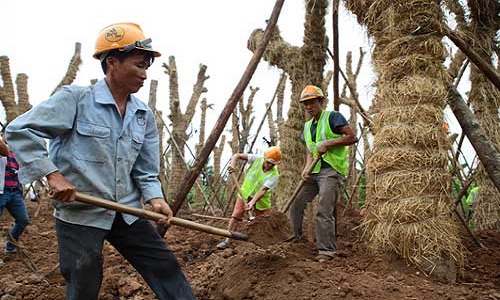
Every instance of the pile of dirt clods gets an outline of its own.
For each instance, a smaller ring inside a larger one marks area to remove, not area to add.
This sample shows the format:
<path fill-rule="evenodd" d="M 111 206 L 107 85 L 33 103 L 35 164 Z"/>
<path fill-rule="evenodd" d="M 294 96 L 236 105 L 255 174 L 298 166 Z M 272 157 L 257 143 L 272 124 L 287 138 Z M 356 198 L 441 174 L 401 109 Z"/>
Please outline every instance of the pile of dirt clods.
<path fill-rule="evenodd" d="M 371 253 L 360 239 L 361 232 L 358 226 L 361 218 L 356 210 L 348 210 L 346 214 L 339 215 L 338 226 L 338 252 L 335 260 L 319 262 L 315 260 L 314 244 L 309 229 L 306 241 L 298 243 L 284 241 L 290 234 L 289 222 L 284 214 L 274 212 L 271 216 L 240 224 L 237 231 L 248 234 L 249 241 L 234 241 L 231 248 L 217 251 L 216 245 L 223 237 L 171 225 L 165 237 L 167 243 L 175 253 L 196 294 L 197 299 L 337 299 L 448 299 L 453 300 L 500 299 L 500 232 L 488 231 L 475 233 L 485 248 L 481 248 L 469 241 L 464 233 L 464 244 L 470 251 L 465 267 L 455 283 L 441 282 L 416 270 L 402 261 Z M 0 267 L 0 300 L 19 299 L 64 299 L 64 281 L 59 273 L 57 246 L 51 207 L 43 205 L 40 209 L 35 202 L 27 203 L 31 218 L 31 222 L 21 239 L 22 251 L 15 255 L 1 253 L 0 258 L 5 261 Z M 104 280 L 101 290 L 100 299 L 155 299 L 154 295 L 134 269 L 110 246 L 106 244 Z M 181 215 L 199 223 L 222 228 L 227 226 L 228 221 Z M 11 228 L 12 218 L 5 211 L 0 221 L 0 227 L 4 232 Z M 6 237 L 2 236 L 0 240 L 3 246 Z"/>

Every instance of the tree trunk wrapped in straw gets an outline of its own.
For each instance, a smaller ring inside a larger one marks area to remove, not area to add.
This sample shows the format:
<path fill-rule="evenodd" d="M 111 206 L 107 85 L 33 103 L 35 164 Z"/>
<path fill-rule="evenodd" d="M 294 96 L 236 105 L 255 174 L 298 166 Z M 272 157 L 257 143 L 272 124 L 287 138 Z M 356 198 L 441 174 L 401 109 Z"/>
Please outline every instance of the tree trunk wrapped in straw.
<path fill-rule="evenodd" d="M 69 85 L 72 84 L 75 79 L 77 75 L 77 73 L 82 62 L 81 57 L 81 43 L 76 42 L 78 43 L 75 43 L 75 48 L 73 56 L 71 59 L 67 69 L 67 71 L 60 83 L 58 84 L 51 94 L 51 95 L 55 93 L 59 88 L 65 85 Z"/>
<path fill-rule="evenodd" d="M 157 129 L 159 133 L 159 143 L 160 147 L 159 151 L 160 159 L 160 164 L 159 179 L 161 183 L 163 193 L 168 195 L 168 172 L 167 172 L 165 156 L 163 152 L 164 131 L 163 129 L 164 123 L 162 117 L 162 112 L 156 109 L 157 98 L 157 94 L 158 80 L 151 80 L 150 85 L 149 97 L 148 101 L 148 105 L 153 112 L 154 112 Z"/>
<path fill-rule="evenodd" d="M 470 77 L 471 81 L 471 90 L 469 96 L 471 107 L 479 120 L 482 128 L 486 131 L 494 144 L 500 151 L 500 122 L 499 118 L 500 96 L 500 92 L 481 72 L 476 66 L 472 64 Z M 480 1 L 468 1 L 470 9 L 471 22 L 470 29 L 470 34 L 464 34 L 464 38 L 470 37 L 472 39 L 468 45 L 486 61 L 491 63 L 495 48 L 495 40 L 497 32 L 500 27 L 500 20 L 498 16 L 500 9 L 500 3 L 496 0 L 484 0 Z M 500 194 L 485 171 L 483 165 L 480 164 L 476 179 L 478 186 L 480 186 L 477 197 L 478 201 L 475 206 L 473 219 L 476 229 L 500 229 Z"/>
<path fill-rule="evenodd" d="M 170 99 L 170 113 L 169 117 L 172 122 L 172 135 L 170 141 L 172 155 L 171 170 L 172 175 L 171 177 L 169 191 L 174 193 L 181 184 L 183 177 L 187 170 L 184 159 L 184 149 L 188 136 L 186 132 L 195 112 L 200 96 L 208 90 L 204 87 L 204 83 L 209 77 L 205 75 L 207 67 L 205 65 L 201 65 L 198 73 L 197 80 L 193 88 L 193 92 L 187 106 L 185 113 L 182 113 L 180 106 L 180 99 L 178 85 L 178 76 L 176 64 L 174 56 L 170 56 L 168 65 L 164 63 L 165 73 L 169 75 Z M 171 198 L 175 195 L 171 194 L 168 198 Z"/>
<path fill-rule="evenodd" d="M 454 281 L 456 274 L 456 263 L 463 265 L 463 251 L 458 233 L 457 225 L 452 217 L 452 202 L 450 198 L 450 175 L 446 168 L 447 162 L 447 144 L 446 133 L 442 129 L 447 94 L 446 85 L 448 78 L 442 62 L 446 54 L 435 21 L 441 21 L 439 1 L 427 0 L 408 0 L 382 1 L 347 1 L 347 5 L 367 27 L 375 42 L 373 53 L 374 68 L 378 74 L 376 100 L 380 111 L 375 117 L 373 151 L 368 159 L 366 168 L 367 180 L 367 214 L 363 224 L 366 238 L 373 249 L 397 254 L 428 273 Z"/>
<path fill-rule="evenodd" d="M 249 145 L 248 140 L 249 140 L 250 132 L 254 122 L 255 118 L 253 115 L 253 102 L 256 94 L 259 89 L 258 87 L 254 88 L 251 85 L 249 88 L 251 92 L 248 98 L 246 105 L 244 103 L 243 96 L 240 100 L 238 104 L 240 115 L 239 113 L 240 119 L 239 118 L 240 137 L 239 146 L 240 152 L 245 152 Z"/>
<path fill-rule="evenodd" d="M 212 203 L 216 196 L 220 200 L 226 198 L 220 193 L 222 189 L 221 189 L 224 184 L 222 176 L 222 170 L 221 166 L 222 154 L 224 149 L 226 136 L 221 134 L 220 140 L 218 146 L 214 147 L 213 151 L 214 163 L 213 161 L 214 171 L 214 194 L 211 200 Z M 218 203 L 221 209 L 224 209 L 223 203 Z"/>
<path fill-rule="evenodd" d="M 280 165 L 280 179 L 274 194 L 277 205 L 282 206 L 291 195 L 300 181 L 300 176 L 305 160 L 305 145 L 301 142 L 300 137 L 305 121 L 305 116 L 298 102 L 301 92 L 306 84 L 313 84 L 322 87 L 325 92 L 323 85 L 323 73 L 327 58 L 326 51 L 328 44 L 328 39 L 326 35 L 325 20 L 328 4 L 328 0 L 318 0 L 314 1 L 306 1 L 306 13 L 303 46 L 299 48 L 291 45 L 282 39 L 277 26 L 274 31 L 263 57 L 270 65 L 276 66 L 288 74 L 292 84 L 291 88 L 292 92 L 290 106 L 287 120 L 279 127 L 280 137 L 279 145 L 283 154 L 282 161 Z M 254 52 L 264 32 L 260 29 L 256 29 L 249 38 L 248 48 Z"/>
<path fill-rule="evenodd" d="M 196 155 L 197 157 L 202 147 L 205 140 L 205 133 L 206 115 L 206 111 L 208 107 L 206 98 L 203 98 L 201 102 L 200 108 L 201 112 L 199 132 L 199 140 L 196 146 Z M 195 194 L 195 201 L 194 206 L 199 207 L 203 205 L 204 199 L 204 191 L 199 188 L 197 188 Z M 197 187 L 204 187 L 203 186 L 202 177 L 197 177 Z M 207 183 L 209 178 L 206 178 Z"/>
<path fill-rule="evenodd" d="M 0 88 L 0 100 L 5 110 L 6 116 L 6 122 L 7 124 L 17 117 L 19 115 L 25 112 L 31 108 L 31 104 L 29 102 L 29 98 L 27 90 L 27 82 L 28 76 L 22 73 L 17 75 L 16 81 L 18 101 L 16 103 L 16 96 L 10 70 L 9 58 L 6 56 L 0 56 L 0 72 L 3 84 Z"/>

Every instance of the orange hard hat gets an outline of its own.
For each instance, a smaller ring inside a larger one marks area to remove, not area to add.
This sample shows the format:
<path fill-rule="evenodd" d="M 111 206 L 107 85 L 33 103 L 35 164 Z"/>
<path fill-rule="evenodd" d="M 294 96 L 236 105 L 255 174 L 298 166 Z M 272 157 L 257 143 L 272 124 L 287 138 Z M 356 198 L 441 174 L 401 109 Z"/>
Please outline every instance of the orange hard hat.
<path fill-rule="evenodd" d="M 100 59 L 102 54 L 116 49 L 118 50 L 127 52 L 136 49 L 152 52 L 154 57 L 158 57 L 162 54 L 153 50 L 151 46 L 151 38 L 146 38 L 140 26 L 134 23 L 116 23 L 108 26 L 101 30 L 95 44 L 95 52 L 93 58 Z"/>
<path fill-rule="evenodd" d="M 318 87 L 313 85 L 307 85 L 303 90 L 301 94 L 299 102 L 300 101 L 301 102 L 312 99 L 319 98 L 324 98 L 324 94 L 322 90 Z"/>
<path fill-rule="evenodd" d="M 264 156 L 265 160 L 275 165 L 280 163 L 281 161 L 281 152 L 278 146 L 273 146 L 269 148 L 264 152 Z"/>

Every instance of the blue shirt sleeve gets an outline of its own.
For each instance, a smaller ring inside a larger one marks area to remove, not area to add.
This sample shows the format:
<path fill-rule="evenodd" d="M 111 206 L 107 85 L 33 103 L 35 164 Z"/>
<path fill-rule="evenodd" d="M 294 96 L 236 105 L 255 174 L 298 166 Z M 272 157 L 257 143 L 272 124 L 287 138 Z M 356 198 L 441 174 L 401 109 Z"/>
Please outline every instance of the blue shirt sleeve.
<path fill-rule="evenodd" d="M 329 121 L 330 127 L 334 133 L 339 134 L 343 134 L 339 131 L 339 127 L 345 126 L 349 124 L 345 118 L 340 112 L 336 111 L 332 111 L 329 117 Z"/>

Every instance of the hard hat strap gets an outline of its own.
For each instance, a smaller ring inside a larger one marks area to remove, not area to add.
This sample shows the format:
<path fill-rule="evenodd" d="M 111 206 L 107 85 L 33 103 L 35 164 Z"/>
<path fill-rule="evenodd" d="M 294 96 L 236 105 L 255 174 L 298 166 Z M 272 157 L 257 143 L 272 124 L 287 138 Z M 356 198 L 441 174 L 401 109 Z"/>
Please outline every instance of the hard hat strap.
<path fill-rule="evenodd" d="M 266 158 L 266 161 L 274 165 L 278 164 L 277 163 L 277 161 L 272 158 Z"/>
<path fill-rule="evenodd" d="M 129 52 L 137 48 L 150 49 L 152 49 L 151 45 L 152 39 L 150 38 L 139 41 L 137 41 L 129 45 L 123 46 L 125 47 L 120 48 L 120 51 Z"/>
<path fill-rule="evenodd" d="M 152 49 L 151 44 L 152 40 L 153 39 L 149 38 L 141 41 L 137 41 L 131 44 L 130 44 L 118 49 L 119 51 L 128 52 L 129 52 L 137 48 L 141 49 Z M 105 60 L 108 55 L 110 51 L 105 51 L 107 52 L 104 52 L 99 55 L 99 59 L 101 62 Z"/>

